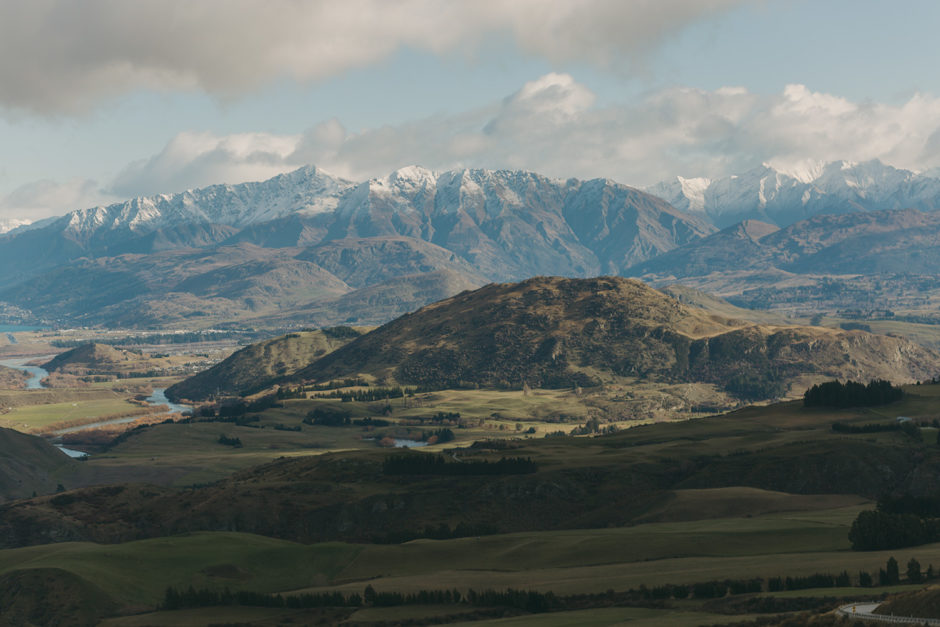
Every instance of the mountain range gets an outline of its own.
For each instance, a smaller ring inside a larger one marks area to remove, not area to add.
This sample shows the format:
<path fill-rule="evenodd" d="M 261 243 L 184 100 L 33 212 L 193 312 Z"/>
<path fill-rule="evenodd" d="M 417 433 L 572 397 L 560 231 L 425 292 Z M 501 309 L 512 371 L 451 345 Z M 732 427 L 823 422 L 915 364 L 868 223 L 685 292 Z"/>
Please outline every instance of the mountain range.
<path fill-rule="evenodd" d="M 788 173 L 765 164 L 744 173 L 715 179 L 677 177 L 646 188 L 647 192 L 664 199 L 678 209 L 705 217 L 718 228 L 725 228 L 743 220 L 752 219 L 785 226 L 819 214 L 846 213 L 909 208 L 932 211 L 940 207 L 940 180 L 932 172 L 918 173 L 893 167 L 875 160 L 866 162 L 837 161 Z"/>
<path fill-rule="evenodd" d="M 524 171 L 462 170 L 437 173 L 414 165 L 358 184 L 309 166 L 262 182 L 215 186 L 75 211 L 0 233 L 0 311 L 30 312 L 33 318 L 51 323 L 135 327 L 204 327 L 228 324 L 284 327 L 377 324 L 468 288 L 542 275 L 581 277 L 603 275 L 637 276 L 659 285 L 679 280 L 729 297 L 747 290 L 813 284 L 830 275 L 932 274 L 937 236 L 933 210 L 940 205 L 940 179 L 873 162 L 835 162 L 789 175 L 766 165 L 741 175 L 714 180 L 677 178 L 642 191 L 605 179 L 555 179 Z"/>
<path fill-rule="evenodd" d="M 627 267 L 715 231 L 703 218 L 687 214 L 644 192 L 602 178 L 589 181 L 550 179 L 531 172 L 474 170 L 435 173 L 415 166 L 355 185 L 309 166 L 258 184 L 224 185 L 78 211 L 18 228 L 0 237 L 0 301 L 27 309 L 43 319 L 121 326 L 214 323 L 307 311 L 324 302 L 362 289 L 377 290 L 398 301 L 381 314 L 393 316 L 427 303 L 408 295 L 401 280 L 424 284 L 424 291 L 437 298 L 448 295 L 427 285 L 428 281 L 465 289 L 496 280 L 512 280 L 540 274 L 584 276 L 620 272 Z M 344 322 L 328 314 L 316 323 Z"/>

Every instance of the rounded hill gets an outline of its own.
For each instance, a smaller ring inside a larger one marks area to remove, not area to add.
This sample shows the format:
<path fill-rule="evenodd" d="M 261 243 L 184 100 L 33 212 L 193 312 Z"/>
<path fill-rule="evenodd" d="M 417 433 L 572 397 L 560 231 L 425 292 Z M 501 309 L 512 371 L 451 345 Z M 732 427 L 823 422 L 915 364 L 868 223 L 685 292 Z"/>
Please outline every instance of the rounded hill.
<path fill-rule="evenodd" d="M 321 381 L 364 374 L 381 381 L 441 387 L 477 385 L 499 387 L 561 387 L 596 384 L 612 376 L 715 383 L 744 398 L 768 398 L 782 395 L 796 378 L 807 374 L 859 378 L 882 377 L 902 382 L 931 377 L 940 357 L 929 350 L 899 338 L 819 328 L 758 325 L 712 314 L 684 304 L 636 280 L 614 277 L 583 279 L 539 277 L 518 283 L 494 284 L 435 303 L 391 322 L 299 370 L 293 380 Z"/>

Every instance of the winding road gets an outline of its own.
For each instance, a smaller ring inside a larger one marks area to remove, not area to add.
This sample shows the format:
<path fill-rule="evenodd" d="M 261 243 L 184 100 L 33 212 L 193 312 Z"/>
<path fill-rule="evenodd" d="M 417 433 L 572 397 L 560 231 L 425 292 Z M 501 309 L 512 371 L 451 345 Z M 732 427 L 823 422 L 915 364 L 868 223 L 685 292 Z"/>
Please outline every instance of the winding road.
<path fill-rule="evenodd" d="M 838 608 L 837 614 L 858 619 L 889 624 L 906 624 L 919 625 L 940 626 L 940 619 L 932 618 L 924 618 L 893 616 L 875 614 L 871 613 L 880 605 L 880 602 L 872 602 L 868 601 L 843 605 Z"/>

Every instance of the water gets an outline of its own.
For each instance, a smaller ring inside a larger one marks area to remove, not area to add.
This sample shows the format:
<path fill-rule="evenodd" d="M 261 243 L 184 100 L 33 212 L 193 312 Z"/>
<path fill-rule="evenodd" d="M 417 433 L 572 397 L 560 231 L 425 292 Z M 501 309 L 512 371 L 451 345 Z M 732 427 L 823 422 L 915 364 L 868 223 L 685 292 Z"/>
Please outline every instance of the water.
<path fill-rule="evenodd" d="M 427 446 L 427 442 L 407 439 L 394 439 L 394 448 L 417 448 Z"/>
<path fill-rule="evenodd" d="M 38 331 L 43 330 L 43 327 L 36 326 L 18 325 L 0 325 L 0 333 L 21 332 Z"/>
<path fill-rule="evenodd" d="M 165 394 L 165 388 L 154 388 L 151 396 L 145 400 L 152 405 L 166 405 L 170 408 L 168 413 L 187 413 L 192 411 L 192 406 L 174 403 L 168 400 Z"/>
<path fill-rule="evenodd" d="M 45 356 L 43 357 L 31 357 L 12 359 L 0 361 L 0 366 L 5 366 L 25 371 L 31 375 L 26 384 L 27 389 L 39 389 L 43 387 L 41 381 L 49 375 L 48 371 L 37 366 L 30 366 L 24 365 L 28 362 L 38 360 L 48 360 L 54 356 Z"/>
<path fill-rule="evenodd" d="M 79 458 L 88 457 L 89 454 L 78 450 L 70 449 L 60 445 L 55 445 L 58 449 L 67 455 L 72 458 Z"/>
<path fill-rule="evenodd" d="M 188 413 L 192 411 L 192 406 L 173 403 L 168 400 L 165 395 L 165 388 L 154 388 L 151 396 L 145 400 L 153 406 L 165 405 L 169 407 L 168 411 L 157 414 L 138 415 L 85 424 L 73 427 L 64 428 L 53 432 L 53 435 L 58 436 L 70 433 L 112 425 L 131 423 L 145 417 L 155 417 L 165 415 L 172 413 Z"/>

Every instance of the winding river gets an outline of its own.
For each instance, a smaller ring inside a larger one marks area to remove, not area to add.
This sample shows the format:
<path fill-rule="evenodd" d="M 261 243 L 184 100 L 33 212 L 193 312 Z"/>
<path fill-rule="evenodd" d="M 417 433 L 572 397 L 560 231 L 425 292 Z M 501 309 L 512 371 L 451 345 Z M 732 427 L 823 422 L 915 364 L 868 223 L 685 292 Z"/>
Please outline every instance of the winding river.
<path fill-rule="evenodd" d="M 165 393 L 165 388 L 153 388 L 152 394 L 144 400 L 152 406 L 167 406 L 167 411 L 159 414 L 148 414 L 125 417 L 86 424 L 61 429 L 53 432 L 54 440 L 59 440 L 62 435 L 79 431 L 110 425 L 130 423 L 145 417 L 150 417 L 173 413 L 183 413 L 192 411 L 192 406 L 170 402 Z M 42 367 L 25 365 L 29 362 L 50 359 L 54 356 L 46 356 L 44 357 L 29 357 L 4 360 L 0 361 L 0 365 L 24 371 L 31 375 L 26 385 L 27 389 L 39 389 L 43 388 L 42 380 L 50 374 Z M 66 448 L 59 444 L 54 445 L 72 458 L 85 457 L 87 453 Z"/>
<path fill-rule="evenodd" d="M 39 357 L 28 357 L 4 360 L 0 362 L 0 366 L 4 366 L 24 371 L 31 375 L 26 384 L 27 389 L 39 389 L 44 387 L 40 381 L 49 375 L 48 371 L 40 367 L 26 365 L 27 363 L 39 360 L 46 361 L 53 358 L 54 355 Z"/>

